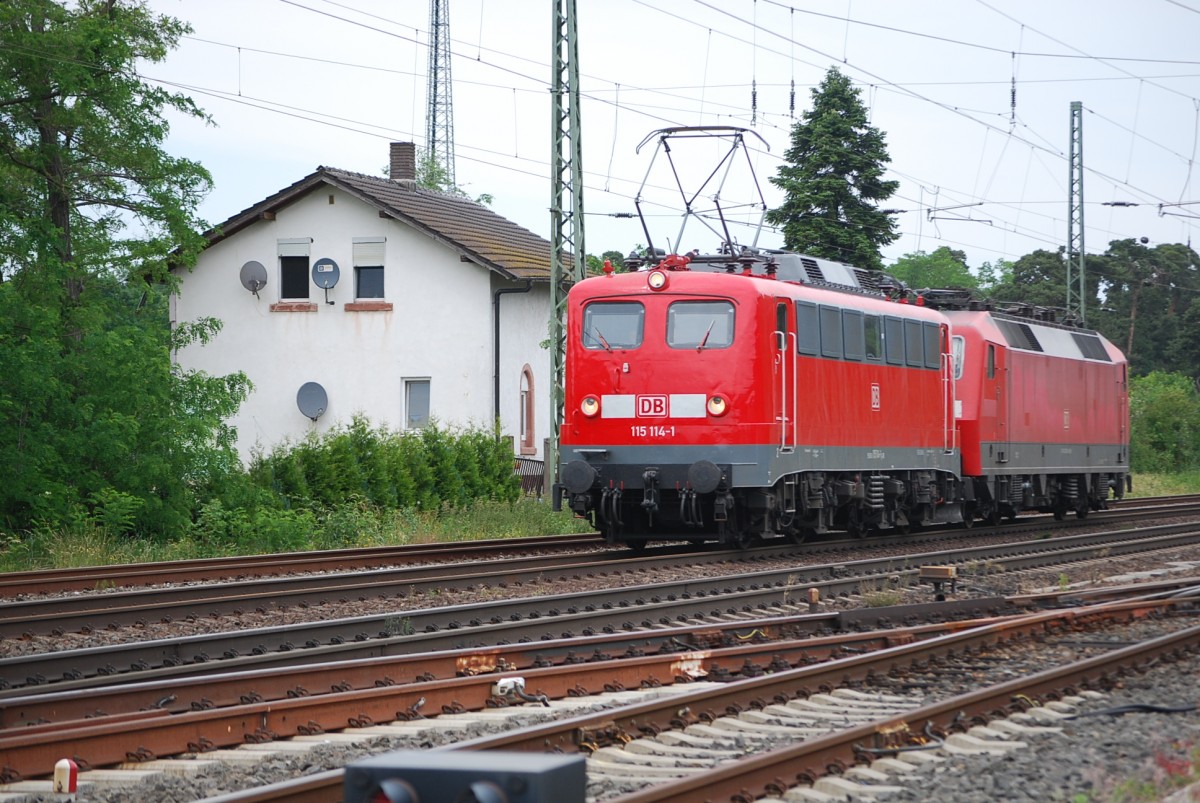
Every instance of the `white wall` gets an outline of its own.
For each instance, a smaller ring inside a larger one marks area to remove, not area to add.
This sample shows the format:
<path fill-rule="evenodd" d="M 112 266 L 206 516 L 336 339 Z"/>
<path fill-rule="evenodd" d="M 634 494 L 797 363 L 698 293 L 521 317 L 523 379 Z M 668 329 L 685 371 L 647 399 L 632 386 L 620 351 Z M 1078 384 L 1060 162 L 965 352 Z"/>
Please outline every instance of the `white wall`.
<path fill-rule="evenodd" d="M 404 378 L 431 379 L 430 414 L 442 424 L 490 426 L 493 414 L 492 278 L 487 268 L 461 261 L 457 253 L 402 223 L 378 217 L 376 209 L 325 185 L 278 212 L 274 221 L 259 221 L 206 249 L 192 272 L 183 274 L 172 320 L 182 322 L 208 315 L 223 320 L 223 330 L 208 346 L 191 345 L 176 356 L 181 366 L 219 375 L 244 370 L 255 388 L 231 423 L 238 428 L 238 450 L 245 461 L 256 447 L 265 451 L 284 440 L 298 441 L 311 431 L 322 432 L 362 413 L 374 424 L 396 429 L 403 427 Z M 525 362 L 535 369 L 539 444 L 548 432 L 549 355 L 537 345 L 544 339 L 549 308 L 549 288 L 542 282 L 529 294 L 508 294 L 502 298 L 501 412 L 504 430 L 517 441 L 519 376 Z M 271 304 L 279 300 L 280 283 L 277 239 L 311 237 L 310 265 L 327 256 L 341 268 L 340 282 L 328 294 L 313 285 L 308 299 L 317 305 L 316 312 L 271 312 Z M 385 236 L 385 300 L 394 304 L 391 311 L 350 312 L 343 305 L 354 300 L 353 237 Z M 308 381 L 319 382 L 329 395 L 328 410 L 315 423 L 300 413 L 295 400 L 298 389 Z M 267 267 L 268 282 L 256 298 L 238 281 L 241 266 L 252 259 Z"/>

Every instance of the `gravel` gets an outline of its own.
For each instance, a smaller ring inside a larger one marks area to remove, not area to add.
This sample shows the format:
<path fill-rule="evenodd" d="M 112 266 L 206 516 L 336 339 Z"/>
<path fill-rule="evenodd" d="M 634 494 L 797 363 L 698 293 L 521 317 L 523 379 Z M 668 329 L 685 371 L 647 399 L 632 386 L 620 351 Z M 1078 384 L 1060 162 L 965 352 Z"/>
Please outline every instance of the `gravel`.
<path fill-rule="evenodd" d="M 1196 711 L 1197 691 L 1200 687 L 1200 657 L 1192 656 L 1178 662 L 1161 665 L 1142 675 L 1129 676 L 1103 698 L 1080 706 L 1081 716 L 1061 722 L 1061 734 L 1034 736 L 1029 748 L 1000 755 L 957 756 L 920 769 L 914 778 L 905 783 L 906 791 L 878 799 L 927 803 L 1027 803 L 1113 801 L 1158 801 L 1178 792 L 1180 801 L 1200 800 L 1200 787 L 1193 786 L 1191 793 L 1179 791 L 1200 776 L 1200 712 Z M 1131 713 L 1110 716 L 1099 712 L 1133 705 L 1192 708 L 1184 713 Z"/>

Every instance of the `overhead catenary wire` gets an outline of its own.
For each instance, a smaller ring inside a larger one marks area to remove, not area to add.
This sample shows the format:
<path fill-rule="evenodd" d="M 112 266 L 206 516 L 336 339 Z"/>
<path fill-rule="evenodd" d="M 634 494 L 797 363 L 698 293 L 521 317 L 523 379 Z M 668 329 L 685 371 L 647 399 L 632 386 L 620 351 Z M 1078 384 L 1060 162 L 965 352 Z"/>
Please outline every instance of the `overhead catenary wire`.
<path fill-rule="evenodd" d="M 612 98 L 601 97 L 606 90 L 602 89 L 589 92 L 585 95 L 589 102 L 611 103 L 613 113 L 624 115 L 626 111 L 645 119 L 661 121 L 665 125 L 680 122 L 679 115 L 695 114 L 694 109 L 690 110 L 686 109 L 686 103 L 695 103 L 694 95 L 689 97 L 685 94 L 688 90 L 677 91 L 672 93 L 679 97 L 680 101 L 678 108 L 672 109 L 664 104 L 637 104 L 637 97 L 642 92 L 655 92 L 662 88 L 649 86 L 628 88 L 622 85 L 619 91 L 619 96 Z M 507 74 L 514 77 L 519 77 L 517 85 L 506 85 L 497 82 L 495 86 L 503 86 L 507 92 L 515 96 L 519 92 L 537 93 L 545 90 L 537 84 L 544 84 L 544 79 L 540 79 L 536 76 L 519 70 L 513 70 L 497 64 L 496 68 L 508 70 Z M 1027 180 L 1033 165 L 1042 163 L 1042 157 L 1062 158 L 1061 150 L 1047 142 L 1045 149 L 1041 150 L 1039 155 L 1031 150 L 1027 159 L 1026 168 Z M 489 54 L 495 53 L 514 58 L 521 58 L 519 55 L 485 48 L 483 42 L 478 39 L 471 43 L 471 55 L 475 60 L 486 62 L 489 58 Z M 1018 133 L 1024 138 L 1037 142 L 1039 139 L 1045 143 L 1045 138 L 1042 133 L 1021 124 L 1015 109 L 1010 106 L 1009 120 L 1005 121 L 1011 126 L 1014 118 L 1018 121 Z M 877 92 L 900 93 L 903 86 L 916 86 L 912 83 L 904 84 L 882 81 L 878 84 L 873 81 L 868 84 L 871 93 L 873 110 L 875 105 L 873 99 Z M 333 124 L 343 127 L 353 127 L 358 126 L 371 136 L 384 136 L 388 135 L 377 126 L 343 118 L 343 122 Z M 757 109 L 757 124 L 761 126 L 776 124 L 776 116 L 767 109 L 768 104 L 762 104 L 762 108 Z M 1144 202 L 1148 203 L 1152 200 L 1165 201 L 1161 196 L 1156 198 L 1156 194 L 1144 188 L 1140 189 L 1136 188 L 1130 188 Z M 1019 217 L 1029 211 L 1028 205 L 1039 202 L 1021 198 L 1014 202 L 1007 202 L 1017 204 L 1014 208 Z M 506 169 L 506 165 L 497 163 L 494 159 L 487 158 L 488 148 L 475 149 L 475 154 L 486 154 L 484 159 L 475 158 L 479 164 L 490 164 Z M 853 20 L 853 15 L 848 10 L 845 15 L 837 17 L 849 30 L 859 24 L 857 20 Z M 411 29 L 413 35 L 409 38 L 416 47 L 425 47 L 417 29 Z M 610 172 L 605 182 L 615 186 L 630 179 L 623 179 Z M 770 52 L 770 48 L 764 47 L 762 41 L 756 41 L 754 53 L 758 54 Z M 792 120 L 792 109 L 789 109 L 789 115 L 778 117 L 784 122 L 777 127 L 783 128 L 787 126 L 788 121 Z M 789 50 L 794 51 L 796 46 L 794 42 L 795 38 L 794 31 L 788 36 Z M 514 168 L 531 176 L 537 173 L 537 168 Z M 702 89 L 705 104 L 709 104 L 711 91 L 707 89 Z M 1002 52 L 1012 58 L 1014 51 L 1009 47 L 996 50 Z M 727 109 L 727 119 L 732 118 L 736 119 L 736 109 Z M 789 22 L 794 18 L 794 14 L 803 12 L 788 8 Z M 1120 80 L 1138 80 L 1136 76 L 1116 76 Z M 329 2 L 328 5 L 350 9 L 349 5 Z M 706 49 L 711 49 L 712 29 L 706 29 L 710 44 Z M 269 113 L 282 114 L 273 107 L 263 109 Z M 533 64 L 541 64 L 538 60 L 524 58 L 523 61 Z M 537 160 L 528 159 L 524 162 L 531 166 L 537 164 Z M 726 108 L 719 105 L 719 101 L 715 99 L 710 101 L 717 108 Z M 729 33 L 727 29 L 719 31 L 718 35 L 725 36 Z M 762 89 L 772 84 L 762 83 L 755 88 Z M 764 0 L 764 4 L 783 6 L 778 3 L 770 3 L 770 0 Z M 794 68 L 797 63 L 804 63 L 797 60 L 789 59 Z M 707 74 L 701 87 L 708 87 Z M 985 196 L 991 194 L 987 188 L 982 191 Z M 763 155 L 767 159 L 777 159 L 772 155 Z M 1021 77 L 1031 81 L 1037 79 L 1028 76 Z M 981 190 L 977 187 L 972 194 L 979 194 Z M 304 7 L 299 3 L 288 3 L 298 7 Z M 640 4 L 653 9 L 653 4 Z M 615 87 L 617 82 L 610 82 L 609 87 Z M 1000 125 L 996 125 L 994 130 L 1001 131 Z M 1018 231 L 1026 227 L 1015 225 Z M 1047 170 L 1048 174 L 1054 174 L 1055 170 Z M 1143 138 L 1145 134 L 1138 133 L 1139 139 Z M 1017 84 L 1024 84 L 1026 80 L 1020 80 Z M 321 2 L 324 0 L 310 0 L 310 2 Z M 1012 75 L 1009 79 L 1010 88 L 1012 84 Z M 529 80 L 529 87 L 522 85 Z M 615 90 L 607 90 L 612 94 L 616 94 Z M 986 199 L 991 203 L 997 203 L 992 199 Z M 757 75 L 753 78 L 757 85 Z M 226 98 L 221 98 L 229 102 L 234 102 Z M 374 17 L 382 21 L 383 17 Z M 847 50 L 843 55 L 849 55 Z M 948 84 L 953 82 L 938 82 Z M 973 113 L 980 114 L 982 110 Z M 989 182 L 985 187 L 991 187 Z M 1017 219 L 1016 224 L 1022 222 Z M 999 117 L 995 120 L 999 123 Z M 985 138 L 989 135 L 985 133 Z"/>

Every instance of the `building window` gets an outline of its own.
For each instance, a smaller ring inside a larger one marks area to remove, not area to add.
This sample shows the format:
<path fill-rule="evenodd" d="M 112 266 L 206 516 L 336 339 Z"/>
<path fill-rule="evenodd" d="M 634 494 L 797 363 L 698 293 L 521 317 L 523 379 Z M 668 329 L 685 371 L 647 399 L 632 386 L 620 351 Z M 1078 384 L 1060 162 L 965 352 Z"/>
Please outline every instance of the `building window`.
<path fill-rule="evenodd" d="M 355 237 L 353 241 L 353 263 L 355 274 L 355 298 L 360 299 L 385 299 L 384 284 L 384 259 L 385 237 Z"/>
<path fill-rule="evenodd" d="M 280 300 L 307 300 L 310 296 L 310 267 L 309 263 L 311 238 L 278 239 L 277 244 L 280 266 Z"/>
<path fill-rule="evenodd" d="M 430 379 L 411 379 L 404 381 L 405 397 L 405 428 L 410 429 L 422 429 L 428 425 L 430 414 Z"/>
<path fill-rule="evenodd" d="M 520 446 L 521 454 L 536 454 L 534 415 L 533 376 L 530 368 L 527 364 L 522 371 L 520 383 Z"/>

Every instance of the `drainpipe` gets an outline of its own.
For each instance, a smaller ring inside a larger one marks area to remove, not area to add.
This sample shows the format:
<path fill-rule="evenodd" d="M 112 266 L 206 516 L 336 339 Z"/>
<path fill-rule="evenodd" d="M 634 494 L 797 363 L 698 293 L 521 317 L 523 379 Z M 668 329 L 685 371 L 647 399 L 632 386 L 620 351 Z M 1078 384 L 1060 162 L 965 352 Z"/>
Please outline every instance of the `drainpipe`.
<path fill-rule="evenodd" d="M 524 288 L 502 288 L 495 291 L 493 302 L 494 340 L 494 409 L 493 423 L 500 418 L 500 334 L 501 330 L 500 313 L 500 297 L 505 294 L 516 293 L 529 293 L 532 288 L 532 279 L 526 279 Z"/>

